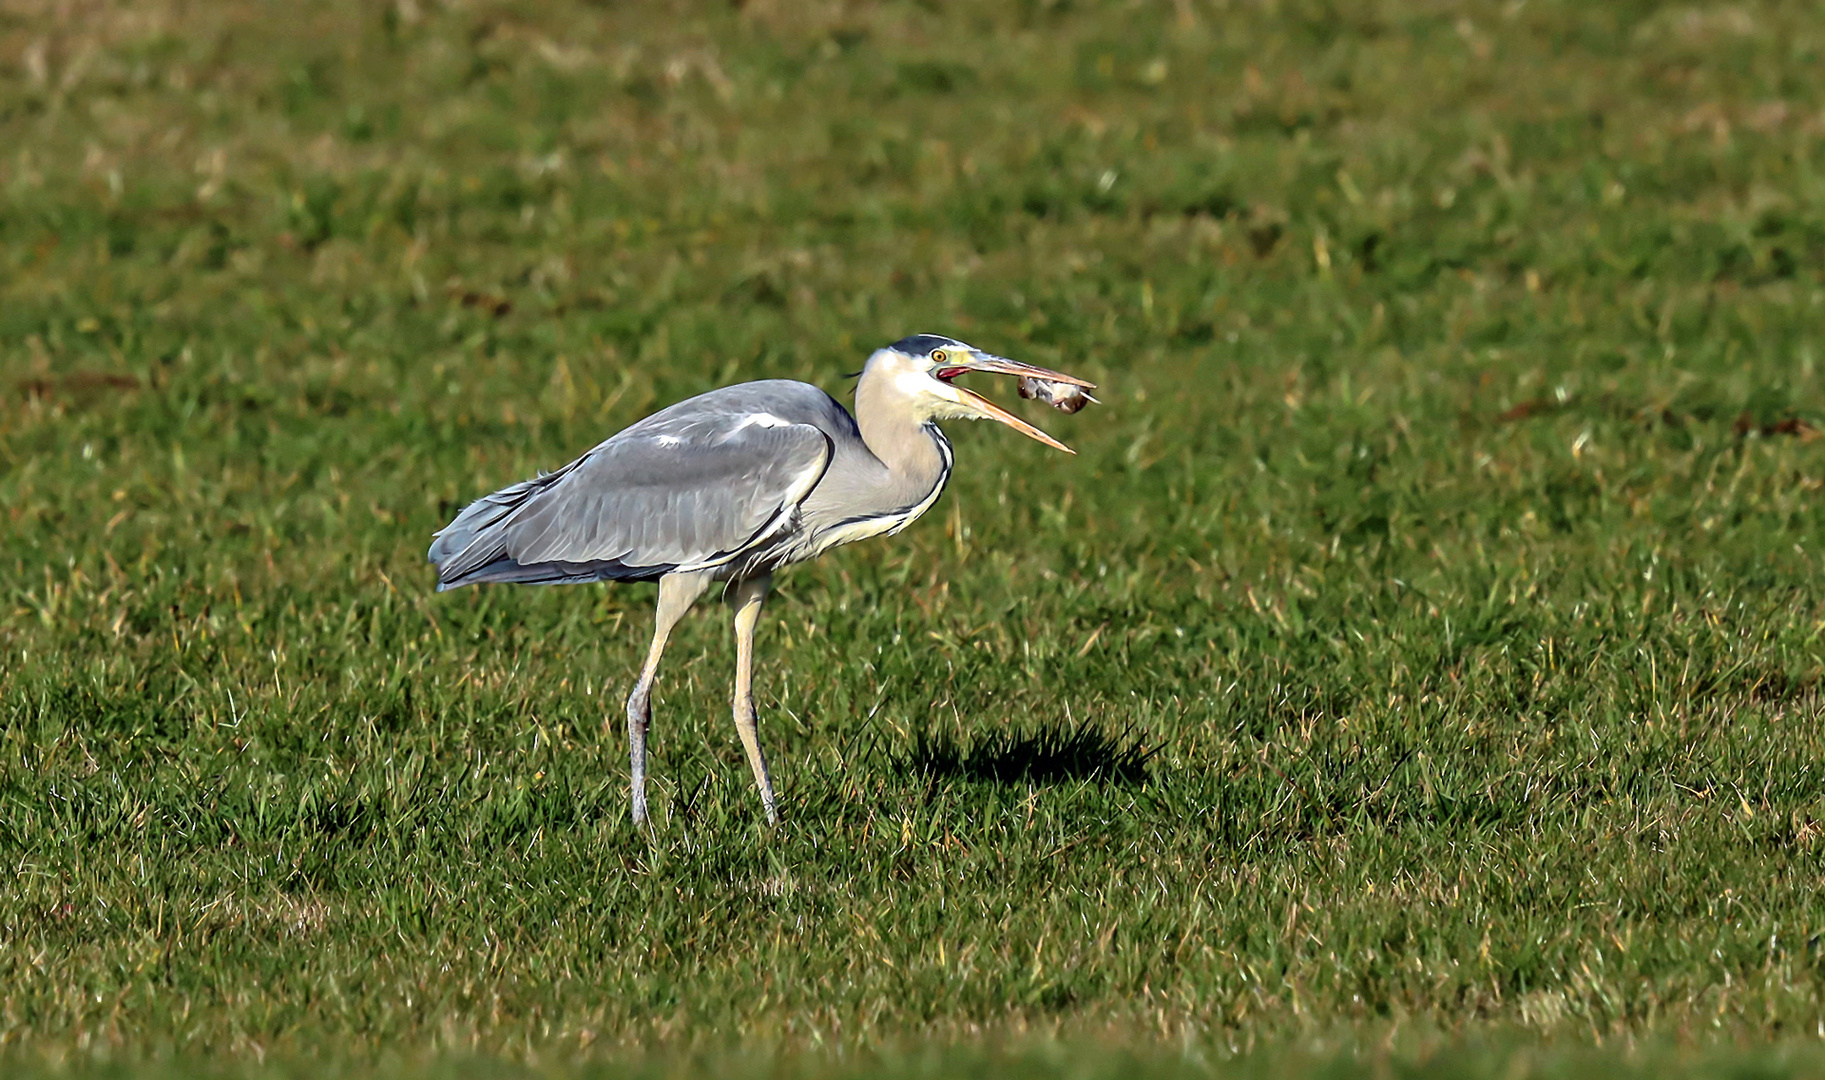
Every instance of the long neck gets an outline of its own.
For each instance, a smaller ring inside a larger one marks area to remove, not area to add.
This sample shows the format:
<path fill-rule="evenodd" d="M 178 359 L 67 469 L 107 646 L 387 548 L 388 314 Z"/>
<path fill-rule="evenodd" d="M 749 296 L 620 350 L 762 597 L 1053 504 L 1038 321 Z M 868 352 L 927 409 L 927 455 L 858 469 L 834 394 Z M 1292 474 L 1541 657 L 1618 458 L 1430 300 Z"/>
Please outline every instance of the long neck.
<path fill-rule="evenodd" d="M 857 386 L 855 416 L 866 447 L 886 470 L 852 477 L 849 482 L 865 490 L 851 493 L 883 511 L 920 504 L 942 482 L 949 467 L 948 445 L 933 427 L 906 408 L 906 402 L 889 379 L 866 371 Z"/>
<path fill-rule="evenodd" d="M 805 544 L 793 554 L 792 561 L 809 558 L 832 546 L 900 530 L 925 512 L 936 500 L 949 473 L 950 449 L 940 432 L 920 419 L 888 380 L 865 371 L 857 388 L 855 415 L 862 445 L 850 438 L 839 439 L 827 472 L 800 507 Z"/>

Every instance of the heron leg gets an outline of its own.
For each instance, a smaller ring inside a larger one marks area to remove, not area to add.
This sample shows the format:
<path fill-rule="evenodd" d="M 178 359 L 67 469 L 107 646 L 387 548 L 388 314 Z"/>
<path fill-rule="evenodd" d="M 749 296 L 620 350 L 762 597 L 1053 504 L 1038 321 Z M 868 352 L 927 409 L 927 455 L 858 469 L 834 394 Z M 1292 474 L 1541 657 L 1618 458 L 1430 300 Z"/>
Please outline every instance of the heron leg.
<path fill-rule="evenodd" d="M 696 574 L 673 574 L 660 577 L 654 636 L 637 682 L 626 703 L 630 751 L 632 818 L 637 826 L 647 820 L 646 779 L 646 743 L 651 714 L 650 696 L 663 652 L 671 631 L 709 584 L 708 576 Z"/>
<path fill-rule="evenodd" d="M 777 823 L 776 803 L 758 733 L 752 690 L 755 631 L 763 603 L 771 582 L 770 574 L 732 582 L 725 599 L 735 611 L 736 667 L 733 701 L 734 720 L 762 799 L 769 824 Z"/>

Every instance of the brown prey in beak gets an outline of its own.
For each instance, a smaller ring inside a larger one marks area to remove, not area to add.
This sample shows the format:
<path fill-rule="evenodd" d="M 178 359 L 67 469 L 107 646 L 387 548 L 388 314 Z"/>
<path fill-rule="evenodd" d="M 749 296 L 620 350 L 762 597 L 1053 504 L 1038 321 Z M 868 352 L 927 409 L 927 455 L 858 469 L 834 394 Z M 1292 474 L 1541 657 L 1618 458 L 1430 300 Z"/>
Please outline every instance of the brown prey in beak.
<path fill-rule="evenodd" d="M 1075 376 L 981 352 L 973 352 L 965 356 L 946 356 L 946 361 L 933 371 L 934 377 L 948 384 L 959 375 L 974 371 L 1011 375 L 1021 379 L 1023 387 L 1033 383 L 1075 388 L 1081 398 L 1094 401 L 1085 391 L 1095 388 L 1095 384 Z M 981 395 L 964 387 L 953 386 L 965 402 L 984 417 L 998 421 L 1035 440 L 1067 453 L 1075 452 L 1040 429 L 1020 419 Z"/>

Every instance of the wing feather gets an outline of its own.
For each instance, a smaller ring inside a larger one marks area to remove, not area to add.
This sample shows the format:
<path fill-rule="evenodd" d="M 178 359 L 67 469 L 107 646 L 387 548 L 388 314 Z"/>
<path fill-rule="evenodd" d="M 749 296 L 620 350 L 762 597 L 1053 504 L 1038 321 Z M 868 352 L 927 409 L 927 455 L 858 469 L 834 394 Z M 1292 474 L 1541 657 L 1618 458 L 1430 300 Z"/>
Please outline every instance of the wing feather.
<path fill-rule="evenodd" d="M 785 421 L 769 414 L 726 409 L 679 415 L 660 414 L 615 436 L 561 470 L 477 500 L 437 535 L 429 556 L 439 567 L 440 588 L 484 580 L 550 581 L 646 578 L 675 570 L 700 570 L 723 565 L 764 544 L 793 521 L 799 504 L 824 475 L 833 453 L 830 437 L 815 424 Z"/>

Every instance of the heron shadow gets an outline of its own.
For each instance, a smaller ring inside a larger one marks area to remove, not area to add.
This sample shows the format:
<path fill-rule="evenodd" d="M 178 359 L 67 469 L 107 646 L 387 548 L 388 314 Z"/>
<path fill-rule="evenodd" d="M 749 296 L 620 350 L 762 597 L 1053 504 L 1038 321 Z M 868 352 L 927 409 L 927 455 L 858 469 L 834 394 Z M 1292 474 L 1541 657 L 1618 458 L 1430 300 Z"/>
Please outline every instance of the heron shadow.
<path fill-rule="evenodd" d="M 1138 784 L 1147 778 L 1147 763 L 1160 749 L 1125 731 L 1115 736 L 1086 723 L 1063 726 L 1043 726 L 1035 730 L 995 732 L 963 745 L 951 734 L 922 733 L 901 764 L 907 775 L 1009 784 L 1096 781 L 1117 785 Z"/>

